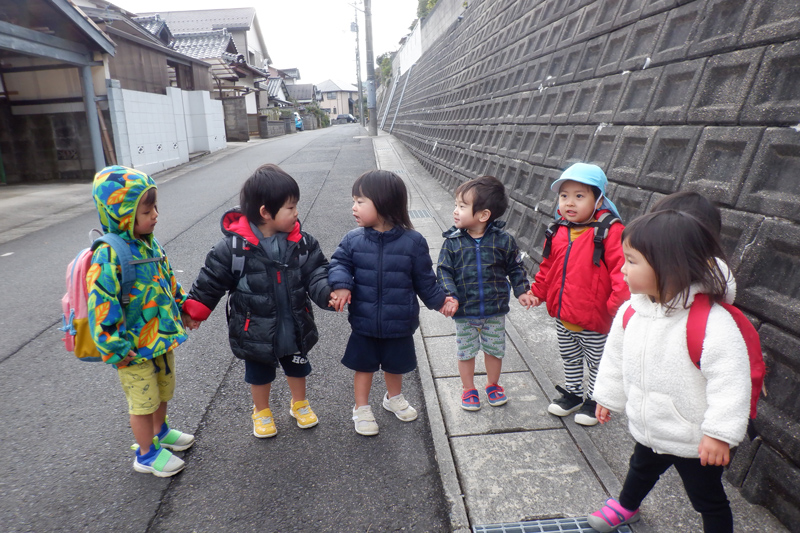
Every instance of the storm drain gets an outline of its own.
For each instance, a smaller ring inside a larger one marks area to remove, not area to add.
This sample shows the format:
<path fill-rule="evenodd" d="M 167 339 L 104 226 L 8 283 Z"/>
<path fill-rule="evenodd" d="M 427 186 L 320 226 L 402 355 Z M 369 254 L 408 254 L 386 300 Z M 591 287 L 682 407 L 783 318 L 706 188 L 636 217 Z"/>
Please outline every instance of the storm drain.
<path fill-rule="evenodd" d="M 418 218 L 430 218 L 431 214 L 426 210 L 422 209 L 423 210 L 409 210 L 409 216 L 411 219 Z"/>
<path fill-rule="evenodd" d="M 585 517 L 580 518 L 565 518 L 541 520 L 512 523 L 488 525 L 473 526 L 473 533 L 534 533 L 553 532 L 576 533 L 596 533 L 596 531 L 588 525 Z M 623 526 L 616 530 L 618 533 L 631 533 L 629 526 Z"/>

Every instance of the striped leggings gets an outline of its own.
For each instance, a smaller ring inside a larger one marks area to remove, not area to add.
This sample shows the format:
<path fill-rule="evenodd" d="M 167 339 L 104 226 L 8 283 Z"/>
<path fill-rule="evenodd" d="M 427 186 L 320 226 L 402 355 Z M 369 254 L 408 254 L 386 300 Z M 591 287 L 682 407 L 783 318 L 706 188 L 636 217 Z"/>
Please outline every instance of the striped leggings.
<path fill-rule="evenodd" d="M 606 340 L 607 335 L 585 330 L 577 332 L 568 330 L 559 319 L 556 319 L 557 338 L 564 369 L 566 390 L 579 396 L 583 396 L 584 360 L 588 368 L 589 374 L 587 386 L 588 390 L 586 399 L 591 399 L 599 365 Z"/>

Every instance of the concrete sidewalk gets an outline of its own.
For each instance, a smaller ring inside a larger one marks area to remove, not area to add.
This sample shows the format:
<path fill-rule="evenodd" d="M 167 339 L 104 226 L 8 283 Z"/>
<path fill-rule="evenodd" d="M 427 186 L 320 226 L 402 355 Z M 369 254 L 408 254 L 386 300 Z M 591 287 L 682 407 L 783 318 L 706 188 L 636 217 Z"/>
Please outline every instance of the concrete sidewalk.
<path fill-rule="evenodd" d="M 559 397 L 554 386 L 564 381 L 554 327 L 544 306 L 527 311 L 512 300 L 507 322 L 507 347 L 501 383 L 510 399 L 506 405 L 496 408 L 489 406 L 482 389 L 486 384 L 485 368 L 480 355 L 476 367 L 476 381 L 484 407 L 473 413 L 460 408 L 461 387 L 455 354 L 455 331 L 453 321 L 423 307 L 420 332 L 416 335 L 420 373 L 443 483 L 451 508 L 451 523 L 454 531 L 514 531 L 520 533 L 538 531 L 592 531 L 583 518 L 610 497 L 618 497 L 633 446 L 624 415 L 616 415 L 609 423 L 588 428 L 575 424 L 572 416 L 563 419 L 546 413 L 551 398 Z M 435 264 L 444 233 L 452 224 L 453 197 L 421 165 L 397 138 L 382 133 L 373 141 L 378 167 L 398 173 L 408 184 L 413 225 L 427 238 Z M 665 474 L 641 507 L 642 520 L 630 528 L 635 532 L 703 531 L 699 514 L 694 511 L 673 468 Z M 726 481 L 726 490 L 732 505 L 736 532 L 787 531 L 765 508 L 749 504 Z"/>

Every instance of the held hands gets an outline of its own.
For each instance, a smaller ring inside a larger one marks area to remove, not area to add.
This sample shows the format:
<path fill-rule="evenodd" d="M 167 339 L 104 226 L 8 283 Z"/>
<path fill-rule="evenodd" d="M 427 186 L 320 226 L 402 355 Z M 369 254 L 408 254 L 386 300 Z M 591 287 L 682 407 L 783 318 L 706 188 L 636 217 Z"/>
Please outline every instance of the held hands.
<path fill-rule="evenodd" d="M 181 317 L 183 324 L 186 329 L 193 330 L 198 329 L 201 323 L 201 322 L 193 319 L 185 312 L 181 312 Z"/>
<path fill-rule="evenodd" d="M 610 421 L 611 416 L 611 412 L 606 408 L 597 403 L 596 408 L 595 416 L 600 423 L 602 424 Z"/>
<path fill-rule="evenodd" d="M 710 465 L 713 466 L 724 466 L 728 464 L 730 459 L 730 448 L 729 444 L 725 442 L 706 435 L 704 435 L 701 440 L 700 444 L 698 448 L 699 456 L 702 466 Z"/>
<path fill-rule="evenodd" d="M 442 314 L 447 317 L 452 317 L 458 309 L 459 305 L 457 300 L 451 296 L 447 296 L 444 304 L 439 311 Z"/>
<path fill-rule="evenodd" d="M 538 307 L 543 302 L 539 298 L 534 295 L 532 289 L 527 292 L 519 298 L 520 304 L 526 307 L 526 309 L 530 309 L 530 307 Z M 531 303 L 523 303 L 523 298 L 527 297 L 527 301 Z"/>
<path fill-rule="evenodd" d="M 531 291 L 529 291 L 519 297 L 518 300 L 520 304 L 527 309 L 529 309 L 532 307 L 538 306 L 541 302 L 533 295 Z"/>
<path fill-rule="evenodd" d="M 351 303 L 351 291 L 347 289 L 338 289 L 331 292 L 329 303 L 329 307 L 332 307 L 336 312 L 340 312 L 344 310 L 344 305 Z"/>

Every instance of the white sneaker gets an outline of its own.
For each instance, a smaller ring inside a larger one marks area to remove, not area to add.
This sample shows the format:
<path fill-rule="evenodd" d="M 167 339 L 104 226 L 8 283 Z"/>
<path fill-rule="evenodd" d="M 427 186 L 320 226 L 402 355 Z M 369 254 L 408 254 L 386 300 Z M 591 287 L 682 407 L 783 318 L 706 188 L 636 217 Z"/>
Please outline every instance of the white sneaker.
<path fill-rule="evenodd" d="M 383 400 L 382 405 L 386 410 L 394 413 L 399 420 L 406 422 L 414 421 L 418 415 L 416 410 L 412 407 L 409 404 L 402 394 L 399 394 L 391 398 L 388 398 L 388 393 L 386 393 Z"/>
<path fill-rule="evenodd" d="M 368 436 L 373 436 L 378 434 L 379 428 L 375 420 L 370 406 L 366 405 L 358 408 L 353 408 L 353 419 L 355 427 L 355 431 L 361 435 Z"/>

